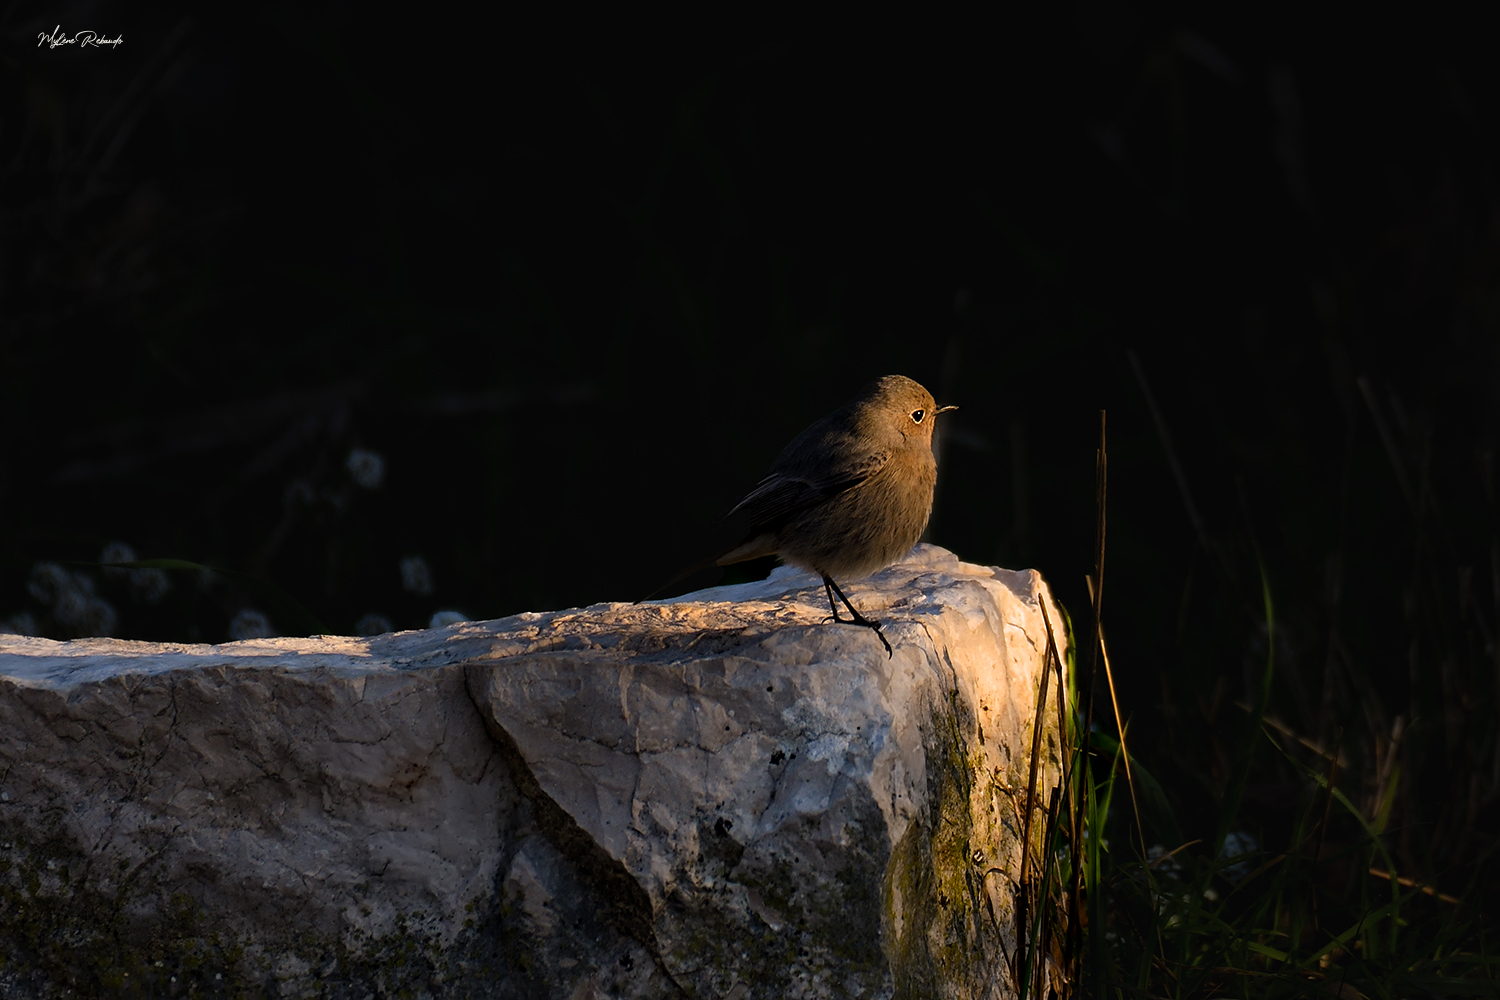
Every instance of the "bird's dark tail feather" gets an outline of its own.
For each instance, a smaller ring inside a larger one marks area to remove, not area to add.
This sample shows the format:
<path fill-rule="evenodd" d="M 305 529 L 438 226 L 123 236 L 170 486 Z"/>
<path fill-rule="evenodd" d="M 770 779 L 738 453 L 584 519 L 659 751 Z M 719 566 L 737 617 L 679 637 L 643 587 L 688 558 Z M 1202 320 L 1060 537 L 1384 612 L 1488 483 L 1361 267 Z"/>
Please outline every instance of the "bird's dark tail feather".
<path fill-rule="evenodd" d="M 716 565 L 720 556 L 716 555 L 702 559 L 676 574 L 670 579 L 659 586 L 646 596 L 633 603 L 637 604 L 653 599 L 683 580 L 703 570 Z"/>
<path fill-rule="evenodd" d="M 713 531 L 700 539 L 700 543 L 687 550 L 701 552 L 707 550 L 710 554 L 694 562 L 635 603 L 639 604 L 653 599 L 683 580 L 710 567 L 744 561 L 775 553 L 772 537 L 759 530 L 752 530 L 752 526 L 743 516 L 735 516 L 731 511 Z M 755 549 L 746 549 L 751 540 L 766 542 Z"/>

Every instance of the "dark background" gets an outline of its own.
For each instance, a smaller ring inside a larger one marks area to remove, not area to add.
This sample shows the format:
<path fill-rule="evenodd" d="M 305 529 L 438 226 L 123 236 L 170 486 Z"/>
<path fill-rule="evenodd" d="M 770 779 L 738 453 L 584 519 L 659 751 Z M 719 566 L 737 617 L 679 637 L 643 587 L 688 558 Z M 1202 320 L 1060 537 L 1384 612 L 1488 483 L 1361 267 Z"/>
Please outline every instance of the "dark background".
<path fill-rule="evenodd" d="M 1094 542 L 1094 460 L 1100 408 L 1109 415 L 1109 535 L 1104 616 L 1124 704 L 1184 815 L 1223 789 L 1227 734 L 1268 651 L 1258 564 L 1275 601 L 1273 717 L 1310 741 L 1339 742 L 1373 816 L 1394 759 L 1437 791 L 1419 804 L 1404 790 L 1395 812 L 1444 858 L 1479 850 L 1500 793 L 1495 703 L 1500 575 L 1492 468 L 1500 374 L 1500 198 L 1492 37 L 1477 24 L 1275 14 L 1208 20 L 1126 3 L 1070 4 L 990 23 L 525 25 L 435 9 L 380 16 L 364 6 L 173 10 L 160 4 L 13 4 L 0 20 L 0 621 L 58 639 L 104 620 L 119 637 L 223 642 L 237 613 L 255 607 L 277 632 L 423 627 L 442 608 L 477 618 L 640 597 L 694 555 L 693 543 L 760 476 L 786 440 L 875 375 L 906 373 L 950 404 L 931 539 L 972 561 L 1042 569 L 1081 626 Z M 167 571 L 169 592 L 91 567 L 111 542 L 232 572 Z M 36 47 L 52 26 L 124 36 L 118 49 Z M 1292 780 L 1274 767 L 1253 779 L 1249 800 L 1274 813 Z M 379 485 L 361 487 L 347 465 L 356 448 L 381 456 Z M 402 558 L 430 566 L 432 591 L 402 586 Z"/>

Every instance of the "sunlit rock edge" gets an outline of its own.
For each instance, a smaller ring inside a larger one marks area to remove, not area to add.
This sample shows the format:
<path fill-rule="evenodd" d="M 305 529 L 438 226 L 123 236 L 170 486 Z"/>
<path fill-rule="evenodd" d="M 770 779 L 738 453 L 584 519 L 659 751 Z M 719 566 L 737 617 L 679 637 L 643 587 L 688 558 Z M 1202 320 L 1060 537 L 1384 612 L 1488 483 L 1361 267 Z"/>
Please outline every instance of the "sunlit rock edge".
<path fill-rule="evenodd" d="M 24 997 L 122 991 L 145 995 L 456 996 L 1011 997 L 1013 902 L 1035 701 L 1048 638 L 1039 599 L 1065 647 L 1064 620 L 1038 575 L 964 563 L 925 544 L 896 566 L 844 589 L 863 612 L 884 622 L 893 657 L 867 629 L 831 623 L 821 582 L 785 568 L 763 582 L 705 590 L 663 603 L 603 605 L 368 638 L 263 639 L 209 646 L 93 639 L 64 642 L 0 634 L 0 995 Z M 1039 789 L 1057 784 L 1056 708 L 1046 707 Z"/>

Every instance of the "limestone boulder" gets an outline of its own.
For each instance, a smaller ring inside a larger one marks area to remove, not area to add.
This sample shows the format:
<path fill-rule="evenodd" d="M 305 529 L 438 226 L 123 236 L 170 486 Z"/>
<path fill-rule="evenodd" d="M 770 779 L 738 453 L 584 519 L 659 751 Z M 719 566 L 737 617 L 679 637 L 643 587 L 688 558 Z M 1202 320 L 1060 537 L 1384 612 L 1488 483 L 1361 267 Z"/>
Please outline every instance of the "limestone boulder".
<path fill-rule="evenodd" d="M 845 591 L 866 614 L 884 621 L 893 656 L 868 629 L 822 622 L 829 611 L 818 579 L 783 568 L 766 580 L 643 605 L 612 604 L 383 636 L 253 640 L 212 646 L 0 636 L 0 996 L 561 997 L 1012 997 L 1015 895 L 1035 710 L 1048 640 L 1043 603 L 1065 654 L 1064 620 L 1037 574 L 972 565 L 924 544 L 902 562 Z M 1043 716 L 1037 818 L 1058 775 L 1057 710 Z"/>

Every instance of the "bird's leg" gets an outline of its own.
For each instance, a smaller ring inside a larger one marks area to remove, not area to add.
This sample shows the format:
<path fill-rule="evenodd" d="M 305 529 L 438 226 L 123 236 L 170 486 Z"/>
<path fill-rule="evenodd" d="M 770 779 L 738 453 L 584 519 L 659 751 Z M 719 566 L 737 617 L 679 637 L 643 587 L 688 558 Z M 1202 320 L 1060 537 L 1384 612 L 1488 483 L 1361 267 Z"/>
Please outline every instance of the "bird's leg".
<path fill-rule="evenodd" d="M 825 587 L 825 592 L 829 601 L 832 612 L 832 614 L 824 619 L 824 623 L 832 622 L 843 623 L 843 619 L 839 617 L 833 590 L 834 584 L 830 576 L 824 575 L 823 580 Z"/>
<path fill-rule="evenodd" d="M 853 617 L 848 623 L 872 629 L 885 647 L 889 658 L 893 656 L 893 650 L 883 634 L 880 623 L 865 617 L 857 610 L 830 576 L 823 573 L 822 577 L 832 612 L 831 621 L 838 623 L 847 623 L 839 617 L 834 597 L 835 593 Z"/>

